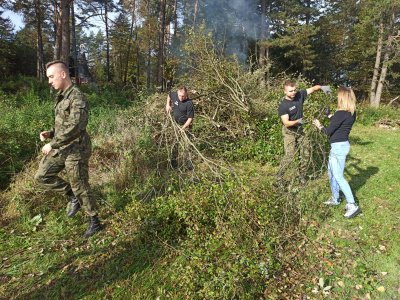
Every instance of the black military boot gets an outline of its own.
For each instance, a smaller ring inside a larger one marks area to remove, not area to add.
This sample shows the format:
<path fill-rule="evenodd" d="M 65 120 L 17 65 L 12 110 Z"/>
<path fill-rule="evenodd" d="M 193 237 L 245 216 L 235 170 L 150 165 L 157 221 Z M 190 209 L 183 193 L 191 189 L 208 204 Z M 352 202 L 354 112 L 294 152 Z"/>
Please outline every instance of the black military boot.
<path fill-rule="evenodd" d="M 67 195 L 69 198 L 71 202 L 70 210 L 68 211 L 67 216 L 71 218 L 72 217 L 77 213 L 81 206 L 81 205 L 78 199 L 73 193 L 71 190 Z"/>
<path fill-rule="evenodd" d="M 87 238 L 91 236 L 102 229 L 102 228 L 98 215 L 94 215 L 96 216 L 89 216 L 89 225 L 87 230 L 84 234 L 84 238 Z"/>

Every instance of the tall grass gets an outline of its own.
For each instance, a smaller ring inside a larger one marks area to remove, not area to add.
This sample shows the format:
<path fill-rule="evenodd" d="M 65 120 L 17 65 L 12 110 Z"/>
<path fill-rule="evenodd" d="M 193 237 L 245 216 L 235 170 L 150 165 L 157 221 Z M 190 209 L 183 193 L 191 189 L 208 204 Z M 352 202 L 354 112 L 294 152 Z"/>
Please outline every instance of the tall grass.
<path fill-rule="evenodd" d="M 36 153 L 38 146 L 38 140 L 39 132 L 50 127 L 52 117 L 51 110 L 52 105 L 48 98 L 48 93 L 45 98 L 41 98 L 36 94 L 32 88 L 22 93 L 7 93 L 0 91 L 0 110 L 2 113 L 0 120 L 0 161 L 1 165 L 0 180 L 0 188 L 5 188 L 15 174 L 22 170 L 26 162 L 30 160 Z"/>

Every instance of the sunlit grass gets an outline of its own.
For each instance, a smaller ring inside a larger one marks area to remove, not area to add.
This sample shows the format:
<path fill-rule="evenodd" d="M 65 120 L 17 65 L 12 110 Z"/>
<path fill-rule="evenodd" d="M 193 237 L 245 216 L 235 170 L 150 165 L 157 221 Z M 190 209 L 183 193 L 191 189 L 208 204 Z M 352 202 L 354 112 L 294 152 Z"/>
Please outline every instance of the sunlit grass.
<path fill-rule="evenodd" d="M 400 264 L 399 257 L 400 249 L 399 220 L 400 203 L 399 199 L 400 189 L 400 130 L 385 129 L 369 126 L 356 126 L 351 135 L 351 148 L 350 157 L 347 163 L 346 175 L 362 210 L 362 214 L 349 221 L 342 216 L 344 212 L 343 206 L 331 208 L 333 215 L 322 224 L 319 236 L 330 240 L 340 254 L 333 261 L 333 286 L 332 295 L 337 299 L 348 299 L 352 297 L 363 297 L 367 299 L 395 299 L 399 297 L 400 279 Z M 328 276 L 326 272 L 319 275 Z"/>

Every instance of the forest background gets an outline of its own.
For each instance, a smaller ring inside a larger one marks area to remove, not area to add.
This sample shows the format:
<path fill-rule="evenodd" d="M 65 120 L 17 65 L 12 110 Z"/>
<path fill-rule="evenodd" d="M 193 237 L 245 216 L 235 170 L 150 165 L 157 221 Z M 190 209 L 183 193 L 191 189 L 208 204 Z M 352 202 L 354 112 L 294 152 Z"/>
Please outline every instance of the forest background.
<path fill-rule="evenodd" d="M 225 1 L 171 1 L 20 1 L 0 1 L 1 8 L 13 10 L 23 16 L 25 27 L 15 32 L 9 19 L 1 17 L 0 24 L 1 78 L 17 74 L 35 76 L 44 81 L 44 62 L 54 59 L 62 59 L 71 65 L 71 72 L 77 71 L 74 67 L 80 54 L 85 54 L 93 77 L 99 84 L 110 82 L 133 88 L 138 91 L 163 91 L 169 89 L 185 71 L 185 62 L 181 61 L 182 47 L 190 30 L 196 31 L 202 24 L 218 43 L 218 50 L 224 55 L 236 55 L 245 68 L 252 70 L 266 66 L 266 78 L 284 72 L 292 74 L 301 73 L 307 78 L 319 83 L 353 85 L 361 99 L 368 98 L 373 106 L 379 106 L 383 94 L 389 100 L 398 95 L 399 89 L 397 81 L 398 69 L 398 1 L 318 1 L 314 0 L 294 1 L 243 0 Z"/>
<path fill-rule="evenodd" d="M 303 0 L 299 1 L 230 0 L 43 1 L 0 1 L 0 165 L 1 252 L 0 299 L 80 298 L 163 299 L 277 299 L 333 297 L 337 299 L 395 299 L 400 295 L 398 216 L 399 169 L 398 101 L 400 96 L 399 69 L 399 27 L 400 1 Z M 87 96 L 91 107 L 89 130 L 93 138 L 93 155 L 91 161 L 91 182 L 106 229 L 87 241 L 80 236 L 85 222 L 82 215 L 71 221 L 64 216 L 65 198 L 39 190 L 33 178 L 40 156 L 39 132 L 52 126 L 52 96 L 45 79 L 45 62 L 56 59 L 63 60 L 70 68 L 70 74 Z M 330 196 L 325 175 L 328 145 L 326 138 L 310 125 L 313 118 L 322 118 L 323 107 L 335 108 L 335 88 L 342 85 L 351 86 L 358 97 L 358 121 L 352 133 L 348 177 L 363 210 L 359 218 L 346 222 L 339 211 L 328 210 L 320 204 Z M 282 81 L 291 78 L 302 88 L 317 84 L 331 85 L 334 95 L 313 94 L 307 102 L 306 130 L 313 144 L 307 185 L 299 184 L 295 161 L 287 174 L 288 186 L 280 186 L 275 177 L 283 149 L 277 107 L 282 95 Z M 196 118 L 191 136 L 180 130 L 164 110 L 166 94 L 181 84 L 187 85 L 196 107 Z M 4 9 L 23 15 L 24 27 L 16 31 L 11 20 L 3 16 Z M 180 167 L 176 170 L 169 165 L 171 149 L 178 144 Z"/>

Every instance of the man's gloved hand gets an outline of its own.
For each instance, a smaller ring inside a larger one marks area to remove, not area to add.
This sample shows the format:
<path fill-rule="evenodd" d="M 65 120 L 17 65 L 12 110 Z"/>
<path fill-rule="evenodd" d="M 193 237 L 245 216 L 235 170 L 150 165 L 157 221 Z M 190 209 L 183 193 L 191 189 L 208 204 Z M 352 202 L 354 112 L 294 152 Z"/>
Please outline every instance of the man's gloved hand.
<path fill-rule="evenodd" d="M 329 108 L 330 107 L 325 107 L 324 110 L 324 112 L 325 116 L 329 118 L 330 114 L 331 116 L 331 112 Z"/>
<path fill-rule="evenodd" d="M 331 93 L 332 92 L 330 86 L 321 86 L 320 89 L 326 94 Z"/>
<path fill-rule="evenodd" d="M 297 120 L 297 123 L 300 125 L 304 124 L 303 118 L 301 118 Z"/>

